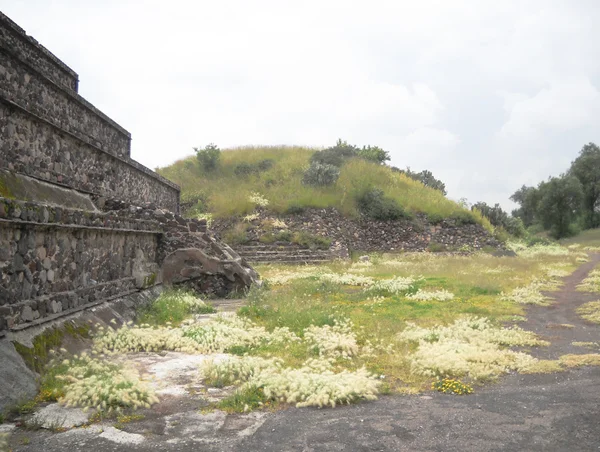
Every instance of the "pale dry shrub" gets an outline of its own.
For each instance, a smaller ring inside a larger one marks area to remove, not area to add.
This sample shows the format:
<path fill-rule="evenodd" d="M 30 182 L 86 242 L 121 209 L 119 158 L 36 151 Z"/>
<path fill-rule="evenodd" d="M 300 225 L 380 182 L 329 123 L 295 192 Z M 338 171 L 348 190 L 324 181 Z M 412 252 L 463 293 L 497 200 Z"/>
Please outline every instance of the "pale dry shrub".
<path fill-rule="evenodd" d="M 261 207 L 265 207 L 269 205 L 269 200 L 264 197 L 264 196 L 257 192 L 253 192 L 249 195 L 248 200 L 255 205 Z"/>
<path fill-rule="evenodd" d="M 586 303 L 580 306 L 576 311 L 582 318 L 591 322 L 600 324 L 600 300 Z"/>
<path fill-rule="evenodd" d="M 597 342 L 587 342 L 575 341 L 571 343 L 574 346 L 591 348 L 595 348 L 600 347 L 600 344 Z"/>
<path fill-rule="evenodd" d="M 364 276 L 356 275 L 348 273 L 339 274 L 333 273 L 321 273 L 316 275 L 320 280 L 330 282 L 335 284 L 355 286 L 371 286 L 375 282 L 373 278 Z"/>
<path fill-rule="evenodd" d="M 359 354 L 359 348 L 355 334 L 352 330 L 352 325 L 347 319 L 342 320 L 335 320 L 334 326 L 326 325 L 319 327 L 312 325 L 304 330 L 304 339 L 307 344 L 322 357 L 328 357 L 335 358 L 339 357 L 348 359 Z"/>
<path fill-rule="evenodd" d="M 304 279 L 317 276 L 322 271 L 317 266 L 306 266 L 304 267 L 298 267 L 291 270 L 289 269 L 284 269 L 271 271 L 267 271 L 264 279 L 268 281 L 272 285 L 283 285 L 298 279 Z"/>
<path fill-rule="evenodd" d="M 600 292 L 600 269 L 593 269 L 589 274 L 577 287 L 577 291 L 592 292 Z"/>
<path fill-rule="evenodd" d="M 409 357 L 412 371 L 417 374 L 435 377 L 453 377 L 468 376 L 474 379 L 491 378 L 511 370 L 524 370 L 535 364 L 537 360 L 529 355 L 505 349 L 501 346 L 534 345 L 547 345 L 547 342 L 541 341 L 532 333 L 516 327 L 510 328 L 501 328 L 493 326 L 489 319 L 468 316 L 457 320 L 451 325 L 422 328 L 410 323 L 398 337 L 401 342 L 413 341 L 419 346 Z"/>
<path fill-rule="evenodd" d="M 217 353 L 222 352 L 234 346 L 247 347 L 249 348 L 256 347 L 264 343 L 268 344 L 271 343 L 284 344 L 288 342 L 301 340 L 286 327 L 274 329 L 270 334 L 265 328 L 257 326 L 248 319 L 241 318 L 235 315 L 227 315 L 223 314 L 216 317 L 214 321 L 199 325 L 192 325 L 184 330 L 184 336 L 191 339 L 197 343 L 202 353 Z"/>
<path fill-rule="evenodd" d="M 423 301 L 449 301 L 454 299 L 454 294 L 446 290 L 427 291 L 419 289 L 416 293 L 408 295 L 407 298 L 412 300 Z"/>
<path fill-rule="evenodd" d="M 231 375 L 231 382 L 242 383 L 238 390 L 242 391 L 249 387 L 261 387 L 267 399 L 294 404 L 298 407 L 315 406 L 321 407 L 329 405 L 333 407 L 341 403 L 350 403 L 361 399 L 370 400 L 376 400 L 380 381 L 364 368 L 354 371 L 343 370 L 336 373 L 330 361 L 325 359 L 309 360 L 299 369 L 284 367 L 280 360 L 248 357 L 234 358 L 227 362 L 216 363 L 212 362 L 206 364 L 202 370 L 204 375 L 209 377 Z"/>
<path fill-rule="evenodd" d="M 600 366 L 600 354 L 584 354 L 580 355 L 576 354 L 568 354 L 560 357 L 559 360 L 562 364 L 570 368 L 574 367 L 587 366 Z"/>
<path fill-rule="evenodd" d="M 407 291 L 411 288 L 414 283 L 421 279 L 421 277 L 416 278 L 411 276 L 407 277 L 397 277 L 390 279 L 379 280 L 375 282 L 365 290 L 372 292 L 384 293 L 395 294 L 393 295 L 401 294 Z"/>
<path fill-rule="evenodd" d="M 134 326 L 126 325 L 116 329 L 99 329 L 94 341 L 93 347 L 95 351 L 103 353 L 152 352 L 157 352 L 165 350 L 182 352 L 187 353 L 200 353 L 204 352 L 200 345 L 195 341 L 183 335 L 183 330 L 179 328 L 161 327 L 154 328 L 146 326 Z"/>
<path fill-rule="evenodd" d="M 271 332 L 262 327 L 258 327 L 249 320 L 241 318 L 233 314 L 220 314 L 210 321 L 202 323 L 193 323 L 188 326 L 180 328 L 153 328 L 146 326 L 132 326 L 127 325 L 117 329 L 100 330 L 94 341 L 94 350 L 105 353 L 116 352 L 137 352 L 144 351 L 155 352 L 165 350 L 189 353 L 220 353 L 234 346 L 253 347 L 263 344 L 269 344 L 274 343 L 282 345 L 300 339 L 286 327 L 276 328 Z"/>
<path fill-rule="evenodd" d="M 135 409 L 143 407 L 148 408 L 159 401 L 150 385 L 140 379 L 139 375 L 134 369 L 126 368 L 99 358 L 95 358 L 83 354 L 63 361 L 62 365 L 67 367 L 66 373 L 57 377 L 65 381 L 64 396 L 58 399 L 59 403 L 68 406 L 74 406 L 86 408 L 92 407 L 102 411 L 108 411 L 119 410 L 123 408 L 131 408 Z"/>
<path fill-rule="evenodd" d="M 9 447 L 9 442 L 10 434 L 6 433 L 0 433 L 0 452 L 7 452 L 10 450 Z"/>
<path fill-rule="evenodd" d="M 565 256 L 569 255 L 569 249 L 558 244 L 544 245 L 539 244 L 531 247 L 528 247 L 524 244 L 520 242 L 508 242 L 507 247 L 516 253 L 521 257 L 529 258 L 543 256 Z"/>
<path fill-rule="evenodd" d="M 513 289 L 509 294 L 502 293 L 501 295 L 502 299 L 524 304 L 533 304 L 543 306 L 551 305 L 550 299 L 542 294 L 541 291 L 548 284 L 541 281 L 532 281 L 529 285 Z"/>

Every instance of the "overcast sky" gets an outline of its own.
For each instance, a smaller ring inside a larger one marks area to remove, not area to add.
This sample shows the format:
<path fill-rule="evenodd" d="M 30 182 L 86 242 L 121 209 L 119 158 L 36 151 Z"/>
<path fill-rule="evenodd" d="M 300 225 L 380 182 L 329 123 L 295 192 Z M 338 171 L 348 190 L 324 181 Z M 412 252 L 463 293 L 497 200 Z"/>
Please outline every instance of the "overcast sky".
<path fill-rule="evenodd" d="M 512 206 L 507 197 L 523 184 L 533 184 L 564 171 L 585 143 L 600 139 L 600 0 L 544 1 L 429 0 L 345 1 L 177 0 L 0 0 L 1 10 L 80 74 L 80 94 L 132 133 L 132 157 L 151 168 L 163 166 L 192 153 L 192 148 L 213 142 L 222 147 L 255 144 L 332 145 L 338 137 L 358 145 L 378 145 L 391 153 L 393 166 L 430 170 L 446 184 L 450 197 Z"/>

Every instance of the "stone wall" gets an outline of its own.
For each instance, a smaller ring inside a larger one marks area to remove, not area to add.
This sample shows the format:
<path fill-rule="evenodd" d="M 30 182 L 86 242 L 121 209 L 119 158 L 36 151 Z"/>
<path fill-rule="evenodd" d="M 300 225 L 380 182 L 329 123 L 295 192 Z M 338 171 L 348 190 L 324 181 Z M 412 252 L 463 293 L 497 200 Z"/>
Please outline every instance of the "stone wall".
<path fill-rule="evenodd" d="M 130 134 L 76 93 L 78 78 L 74 72 L 0 12 L 0 337 L 57 319 L 131 293 L 147 289 L 163 282 L 183 284 L 190 282 L 191 286 L 207 293 L 223 296 L 234 290 L 245 288 L 257 281 L 257 275 L 233 250 L 207 234 L 205 222 L 179 217 L 179 187 L 130 158 Z"/>
<path fill-rule="evenodd" d="M 0 12 L 0 47 L 8 49 L 13 49 L 14 52 L 20 55 L 22 59 L 30 65 L 37 68 L 44 76 L 62 87 L 70 90 L 76 92 L 78 91 L 78 75 L 33 38 L 27 35 L 26 32 L 9 18 Z"/>
<path fill-rule="evenodd" d="M 148 220 L 119 218 L 113 215 L 14 201 L 0 198 L 0 331 L 8 328 L 12 329 L 49 320 L 54 317 L 78 310 L 94 302 L 130 292 L 155 283 L 158 272 L 157 256 L 158 246 L 162 231 L 157 222 Z"/>
<path fill-rule="evenodd" d="M 445 220 L 436 225 L 430 224 L 425 215 L 417 215 L 414 220 L 378 221 L 364 218 L 354 219 L 345 217 L 331 207 L 327 209 L 307 209 L 299 214 L 279 216 L 265 210 L 260 211 L 258 218 L 250 222 L 247 233 L 250 242 L 257 242 L 265 232 L 262 222 L 267 219 L 277 218 L 282 220 L 290 231 L 303 231 L 332 239 L 332 243 L 336 245 L 342 244 L 351 250 L 366 251 L 424 251 L 430 249 L 441 250 L 457 250 L 464 247 L 475 250 L 487 247 L 502 248 L 502 244 L 495 239 L 479 224 L 457 224 L 451 220 Z M 219 236 L 243 219 L 240 218 L 216 219 L 210 227 Z"/>
<path fill-rule="evenodd" d="M 0 167 L 103 197 L 119 198 L 139 203 L 151 202 L 175 212 L 179 210 L 179 187 L 130 158 L 130 148 L 131 136 L 128 132 L 77 94 L 77 74 L 70 69 L 0 12 L 0 137 Z"/>
<path fill-rule="evenodd" d="M 0 143 L 0 168 L 5 168 L 56 184 L 67 186 L 84 192 L 93 193 L 103 197 L 127 199 L 133 202 L 141 203 L 150 201 L 177 213 L 179 200 L 179 187 L 132 160 L 126 161 L 104 152 L 72 135 L 64 133 L 46 121 L 33 117 L 23 110 L 0 100 L 0 133 L 4 138 Z"/>

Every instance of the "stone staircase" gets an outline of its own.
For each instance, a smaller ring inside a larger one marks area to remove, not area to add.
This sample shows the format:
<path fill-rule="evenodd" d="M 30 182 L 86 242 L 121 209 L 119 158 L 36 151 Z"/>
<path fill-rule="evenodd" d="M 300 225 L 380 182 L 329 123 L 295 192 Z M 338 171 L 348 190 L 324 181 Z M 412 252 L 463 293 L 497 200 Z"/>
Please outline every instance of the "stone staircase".
<path fill-rule="evenodd" d="M 250 264 L 264 264 L 268 263 L 285 264 L 320 264 L 328 262 L 338 258 L 338 255 L 330 250 L 313 250 L 301 248 L 297 246 L 288 244 L 250 244 L 246 245 L 238 245 L 235 249 L 241 257 L 245 258 Z"/>

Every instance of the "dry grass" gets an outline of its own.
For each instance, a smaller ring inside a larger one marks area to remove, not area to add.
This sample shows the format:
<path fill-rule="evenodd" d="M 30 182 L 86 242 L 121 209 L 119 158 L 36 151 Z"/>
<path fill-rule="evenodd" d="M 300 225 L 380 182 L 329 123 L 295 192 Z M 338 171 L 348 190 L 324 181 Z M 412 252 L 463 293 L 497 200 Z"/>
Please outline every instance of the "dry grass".
<path fill-rule="evenodd" d="M 590 302 L 583 305 L 578 308 L 576 312 L 584 319 L 594 323 L 600 324 L 600 301 L 593 301 L 595 302 Z"/>

